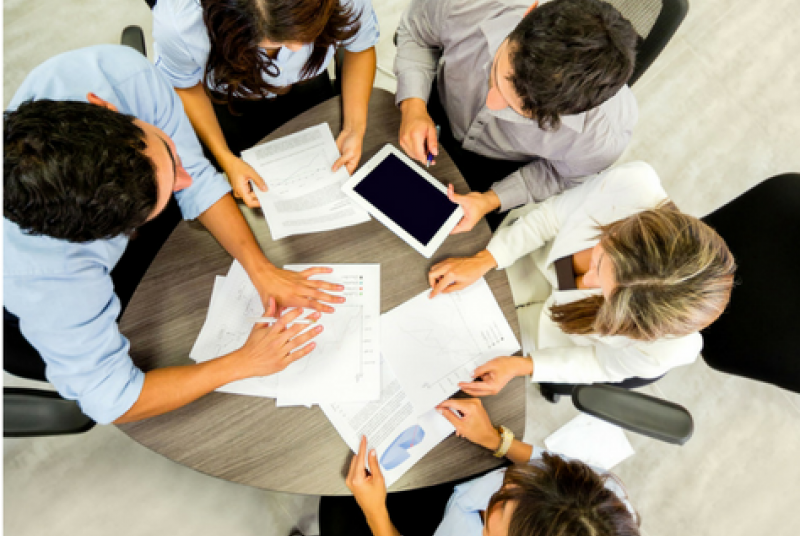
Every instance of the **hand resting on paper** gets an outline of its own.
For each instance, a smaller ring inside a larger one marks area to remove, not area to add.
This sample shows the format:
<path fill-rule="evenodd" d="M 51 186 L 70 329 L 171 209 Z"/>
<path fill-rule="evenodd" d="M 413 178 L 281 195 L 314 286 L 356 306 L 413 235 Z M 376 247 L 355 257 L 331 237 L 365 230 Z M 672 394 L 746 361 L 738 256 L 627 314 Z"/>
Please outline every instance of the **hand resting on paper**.
<path fill-rule="evenodd" d="M 252 189 L 250 182 L 252 180 L 255 185 L 263 191 L 267 191 L 267 185 L 261 176 L 248 164 L 245 161 L 231 153 L 220 165 L 224 170 L 231 185 L 234 197 L 238 199 L 242 199 L 246 206 L 253 208 L 261 206 L 255 193 Z"/>
<path fill-rule="evenodd" d="M 428 297 L 433 298 L 441 293 L 448 293 L 464 289 L 475 282 L 498 264 L 488 250 L 484 250 L 471 257 L 450 258 L 434 265 L 429 272 L 428 281 L 433 290 Z"/>
<path fill-rule="evenodd" d="M 315 348 L 315 343 L 309 341 L 318 335 L 323 331 L 323 327 L 319 325 L 310 328 L 306 323 L 289 325 L 302 315 L 302 309 L 296 309 L 281 316 L 279 320 L 272 325 L 256 323 L 244 345 L 234 353 L 240 378 L 247 378 L 257 376 L 267 376 L 281 371 L 293 362 L 305 356 Z M 277 308 L 274 299 L 270 299 L 266 314 L 273 317 Z M 306 316 L 308 320 L 315 321 L 320 318 L 320 313 L 316 312 Z"/>
<path fill-rule="evenodd" d="M 496 394 L 501 391 L 506 384 L 515 377 L 532 374 L 533 370 L 533 360 L 529 357 L 498 357 L 475 369 L 472 382 L 460 382 L 459 386 L 462 391 L 473 396 L 487 396 Z"/>
<path fill-rule="evenodd" d="M 455 427 L 457 436 L 462 437 L 474 443 L 490 450 L 497 450 L 500 444 L 500 438 L 497 430 L 492 424 L 489 416 L 479 399 L 472 398 L 470 399 L 448 399 L 436 406 L 437 411 L 443 416 Z"/>
<path fill-rule="evenodd" d="M 278 308 L 277 315 L 287 307 L 301 307 L 327 313 L 332 313 L 334 309 L 322 302 L 338 304 L 345 302 L 345 297 L 332 295 L 324 291 L 344 291 L 344 286 L 319 280 L 310 279 L 312 276 L 331 273 L 332 268 L 318 267 L 310 268 L 301 272 L 280 269 L 272 265 L 266 265 L 262 270 L 254 274 L 248 274 L 259 293 L 267 310 L 269 298 L 274 298 Z"/>

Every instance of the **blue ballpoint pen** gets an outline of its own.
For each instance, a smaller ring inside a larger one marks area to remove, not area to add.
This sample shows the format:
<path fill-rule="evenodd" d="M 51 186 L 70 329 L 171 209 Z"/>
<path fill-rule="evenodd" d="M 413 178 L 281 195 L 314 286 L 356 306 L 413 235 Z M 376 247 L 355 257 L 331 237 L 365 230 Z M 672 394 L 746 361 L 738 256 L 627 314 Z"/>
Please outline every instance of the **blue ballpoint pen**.
<path fill-rule="evenodd" d="M 433 161 L 434 157 L 434 155 L 428 151 L 427 156 L 426 163 L 426 167 L 430 167 Z M 437 142 L 439 141 L 441 129 L 439 125 L 436 125 L 435 128 L 436 132 Z"/>

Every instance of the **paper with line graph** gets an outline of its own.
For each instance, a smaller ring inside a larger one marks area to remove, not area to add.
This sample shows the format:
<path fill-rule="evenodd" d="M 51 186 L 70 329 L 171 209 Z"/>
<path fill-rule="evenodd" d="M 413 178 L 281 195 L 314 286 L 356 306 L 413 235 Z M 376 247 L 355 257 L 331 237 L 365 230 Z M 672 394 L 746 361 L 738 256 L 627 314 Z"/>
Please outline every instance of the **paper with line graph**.
<path fill-rule="evenodd" d="M 459 390 L 458 382 L 470 381 L 472 373 L 476 367 L 495 357 L 513 355 L 521 348 L 485 279 L 481 279 L 462 291 L 440 295 L 433 299 L 428 299 L 429 289 L 381 317 L 381 351 L 419 415 L 424 413 Z"/>
<path fill-rule="evenodd" d="M 378 264 L 358 265 L 316 265 L 333 267 L 333 273 L 317 277 L 346 287 L 340 294 L 346 297 L 345 303 L 337 305 L 334 314 L 323 314 L 319 322 L 325 329 L 315 340 L 317 346 L 311 353 L 279 373 L 266 377 L 250 378 L 225 385 L 217 390 L 230 393 L 278 398 L 277 405 L 309 405 L 325 401 L 366 401 L 378 399 L 380 395 L 380 268 Z M 254 317 L 262 316 L 264 310 L 259 295 L 240 264 L 234 261 L 226 277 L 217 277 L 207 317 L 189 357 L 201 363 L 239 349 L 246 341 L 255 323 Z M 300 271 L 313 265 L 295 265 L 284 267 Z"/>
<path fill-rule="evenodd" d="M 362 223 L 370 219 L 369 214 L 351 201 L 341 190 L 341 184 L 350 177 L 344 166 L 334 173 L 331 168 L 340 155 L 329 126 L 324 123 L 242 152 L 242 158 L 256 170 L 266 182 L 269 191 L 264 192 L 253 186 L 266 218 L 272 238 L 276 240 L 292 235 L 325 231 Z"/>

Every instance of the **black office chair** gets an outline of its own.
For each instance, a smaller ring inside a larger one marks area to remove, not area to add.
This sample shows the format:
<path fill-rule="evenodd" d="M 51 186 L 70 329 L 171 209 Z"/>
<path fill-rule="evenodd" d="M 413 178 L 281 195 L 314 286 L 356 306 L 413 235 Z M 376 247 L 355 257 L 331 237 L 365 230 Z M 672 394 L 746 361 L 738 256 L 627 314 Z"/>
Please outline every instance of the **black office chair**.
<path fill-rule="evenodd" d="M 736 283 L 727 309 L 717 321 L 703 331 L 704 343 L 702 357 L 712 369 L 767 383 L 795 392 L 800 392 L 800 317 L 796 304 L 800 303 L 800 285 L 796 273 L 800 258 L 800 173 L 789 173 L 768 179 L 702 219 L 725 239 L 737 262 Z M 683 444 L 691 435 L 693 427 L 690 413 L 681 406 L 647 395 L 604 385 L 578 386 L 573 393 L 573 403 L 580 410 L 635 432 L 676 444 Z"/>
<path fill-rule="evenodd" d="M 666 46 L 686 16 L 689 8 L 688 0 L 605 0 L 617 8 L 633 25 L 640 38 L 637 50 L 636 67 L 627 85 L 632 86 L 650 66 Z"/>

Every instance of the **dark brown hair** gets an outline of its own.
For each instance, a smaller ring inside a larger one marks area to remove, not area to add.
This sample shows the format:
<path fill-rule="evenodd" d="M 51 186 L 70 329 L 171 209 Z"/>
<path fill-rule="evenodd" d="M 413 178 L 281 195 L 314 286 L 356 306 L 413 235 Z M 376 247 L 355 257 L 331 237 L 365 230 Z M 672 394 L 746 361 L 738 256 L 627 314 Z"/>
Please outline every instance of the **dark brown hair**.
<path fill-rule="evenodd" d="M 613 476 L 596 474 L 589 466 L 578 460 L 567 461 L 558 456 L 544 453 L 540 463 L 529 465 L 514 465 L 507 469 L 502 488 L 492 496 L 486 511 L 488 517 L 494 508 L 509 503 L 515 506 L 508 529 L 508 536 L 639 536 L 638 521 L 615 492 L 605 487 L 607 480 Z"/>
<path fill-rule="evenodd" d="M 284 94 L 288 89 L 272 85 L 264 80 L 263 73 L 273 76 L 279 75 L 278 68 L 259 45 L 263 41 L 313 43 L 314 47 L 300 74 L 304 78 L 320 69 L 324 63 L 329 48 L 355 36 L 359 29 L 359 13 L 344 8 L 339 0 L 200 0 L 211 47 L 204 74 L 204 84 L 207 89 L 224 96 L 213 100 L 230 103 L 234 98 L 247 99 L 263 98 L 270 94 Z"/>
<path fill-rule="evenodd" d="M 538 121 L 541 129 L 560 127 L 560 116 L 581 113 L 600 105 L 615 95 L 633 73 L 638 35 L 631 24 L 611 4 L 598 0 L 554 0 L 532 10 L 509 35 L 512 72 L 509 80 L 522 101 L 522 110 Z"/>
<path fill-rule="evenodd" d="M 666 203 L 656 208 L 644 211 L 600 228 L 600 242 L 613 269 L 615 286 L 607 298 L 596 296 L 550 308 L 551 316 L 565 333 L 578 334 L 623 335 L 636 340 L 653 341 L 668 336 L 683 336 L 701 330 L 717 319 L 729 301 L 736 265 L 733 257 L 724 240 L 711 228 L 699 219 L 680 212 L 674 204 Z"/>

